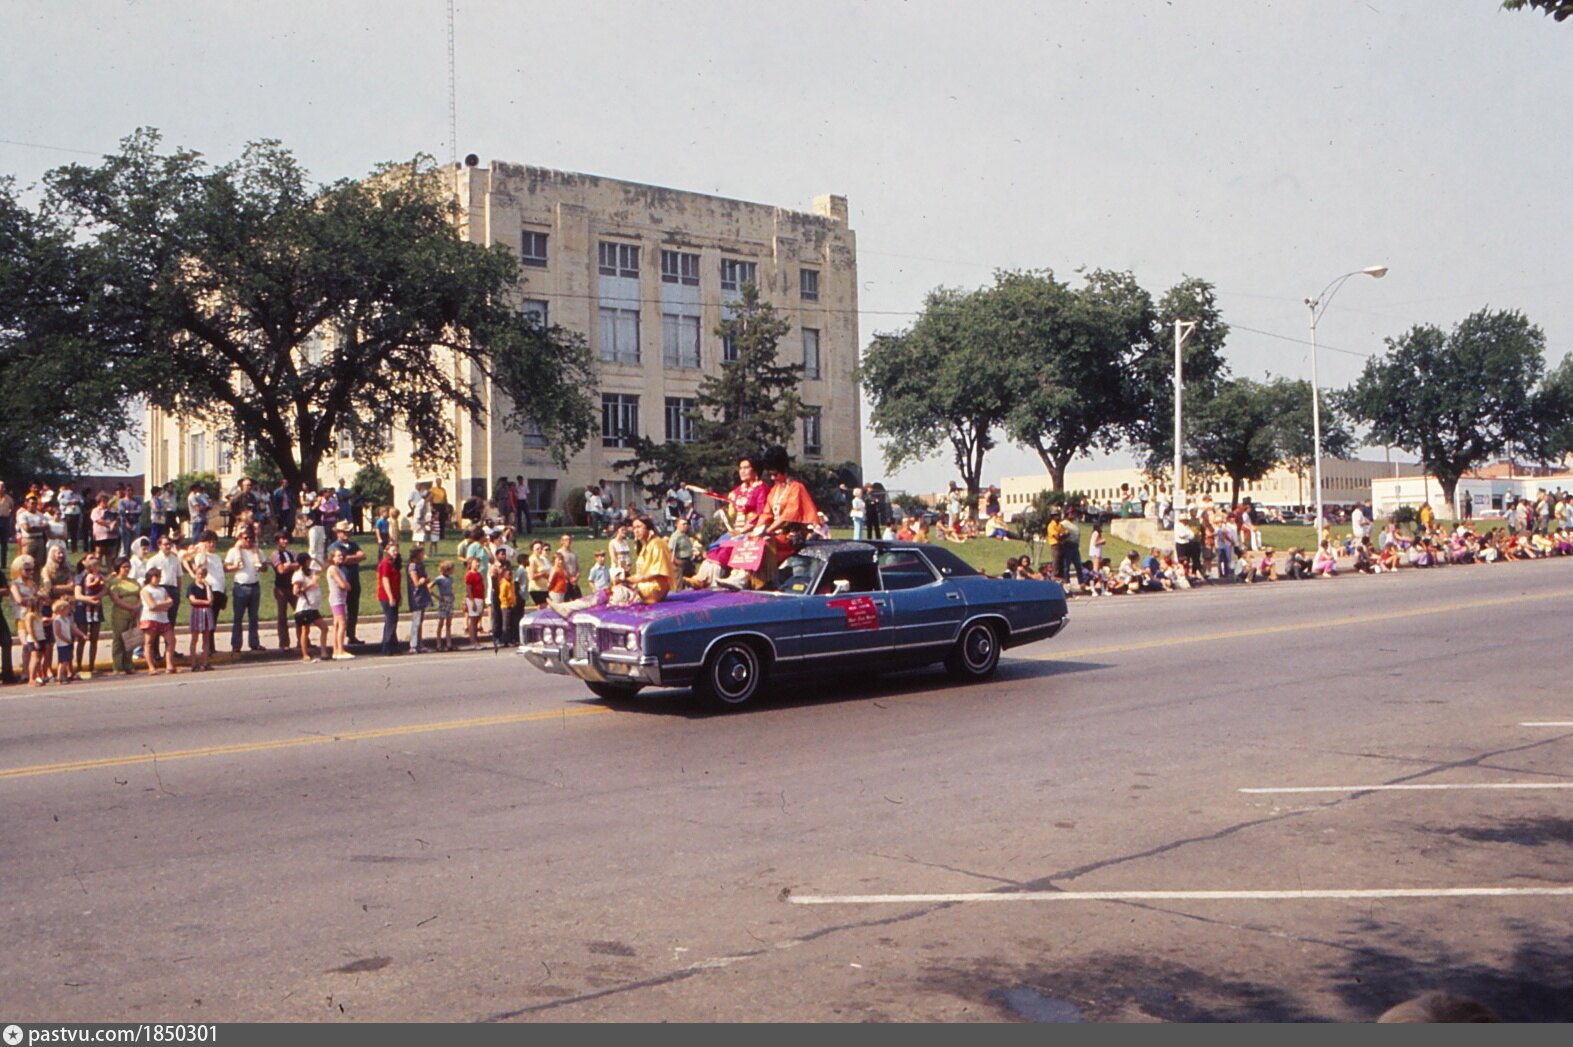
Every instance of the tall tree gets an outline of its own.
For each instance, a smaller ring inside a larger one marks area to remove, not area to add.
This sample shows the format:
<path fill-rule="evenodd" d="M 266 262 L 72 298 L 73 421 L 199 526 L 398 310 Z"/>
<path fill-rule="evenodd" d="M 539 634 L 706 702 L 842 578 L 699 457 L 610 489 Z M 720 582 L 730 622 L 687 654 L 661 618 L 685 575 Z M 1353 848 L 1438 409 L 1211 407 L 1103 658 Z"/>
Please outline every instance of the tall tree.
<path fill-rule="evenodd" d="M 1489 460 L 1534 429 L 1534 392 L 1544 368 L 1545 335 L 1520 312 L 1480 310 L 1446 332 L 1433 325 L 1417 325 L 1399 339 L 1387 339 L 1387 354 L 1369 361 L 1357 382 L 1343 394 L 1342 403 L 1354 418 L 1369 425 L 1374 439 L 1418 454 L 1425 469 L 1441 483 L 1446 501 L 1452 505 L 1459 478 L 1468 470 Z"/>
<path fill-rule="evenodd" d="M 877 334 L 864 355 L 859 375 L 873 406 L 869 421 L 872 431 L 885 438 L 883 449 L 887 469 L 924 460 L 947 443 L 972 503 L 976 505 L 986 454 L 995 446 L 994 432 L 1003 426 L 1012 405 L 1013 364 L 994 346 L 978 294 L 943 288 L 929 292 L 923 312 L 910 328 L 897 334 Z"/>
<path fill-rule="evenodd" d="M 584 444 L 596 423 L 588 391 L 597 385 L 594 361 L 581 336 L 539 322 L 515 306 L 520 267 L 510 250 L 465 243 L 455 234 L 455 208 L 429 158 L 379 168 L 367 179 L 315 186 L 289 152 L 272 140 L 250 145 L 238 161 L 214 168 L 190 151 L 161 152 L 158 133 L 144 130 L 124 140 L 120 152 L 96 167 L 73 165 L 49 173 L 50 206 L 71 217 L 87 240 L 82 253 L 91 342 L 102 356 L 125 365 L 136 389 L 157 407 L 199 418 L 272 461 L 291 485 L 314 481 L 343 433 L 374 456 L 395 426 L 409 434 L 418 466 L 452 462 L 458 446 L 453 407 L 484 419 L 487 383 L 509 403 L 503 425 L 537 425 L 560 463 Z"/>
<path fill-rule="evenodd" d="M 1216 394 L 1228 372 L 1222 354 L 1229 330 L 1218 307 L 1215 290 L 1207 280 L 1186 276 L 1163 295 L 1157 304 L 1153 322 L 1134 359 L 1128 390 L 1131 400 L 1126 433 L 1144 469 L 1153 476 L 1165 475 L 1172 469 L 1174 405 L 1174 341 L 1176 320 L 1196 323 L 1181 347 L 1184 405 L 1207 400 Z M 1189 418 L 1189 406 L 1182 407 L 1182 416 Z"/>
<path fill-rule="evenodd" d="M 1214 395 L 1186 411 L 1191 422 L 1187 427 L 1186 440 L 1190 454 L 1206 469 L 1229 477 L 1231 484 L 1231 504 L 1238 504 L 1241 485 L 1261 479 L 1280 461 L 1278 416 L 1281 404 L 1275 389 L 1250 379 L 1234 379 L 1224 383 Z"/>
<path fill-rule="evenodd" d="M 1275 404 L 1275 435 L 1280 461 L 1304 481 L 1312 473 L 1315 456 L 1315 438 L 1310 383 L 1302 379 L 1275 378 L 1268 382 L 1268 394 Z M 1347 458 L 1353 454 L 1358 443 L 1336 396 L 1329 396 L 1324 391 L 1320 408 L 1322 454 L 1328 458 Z"/>
<path fill-rule="evenodd" d="M 1533 402 L 1533 418 L 1530 444 L 1532 456 L 1545 461 L 1558 461 L 1573 454 L 1573 355 L 1568 355 L 1547 375 Z"/>
<path fill-rule="evenodd" d="M 50 210 L 29 211 L 17 200 L 11 179 L 0 179 L 0 477 L 13 481 L 57 473 L 80 472 L 95 460 L 123 467 L 128 464 L 121 436 L 134 429 L 139 409 L 134 366 L 95 343 L 92 335 L 93 289 L 84 276 L 83 251 L 62 217 Z"/>
<path fill-rule="evenodd" d="M 771 303 L 760 298 L 757 288 L 750 282 L 742 287 L 739 298 L 725 313 L 715 332 L 731 348 L 734 358 L 700 380 L 693 409 L 686 413 L 692 428 L 692 441 L 657 441 L 641 436 L 632 441 L 630 459 L 616 463 L 618 468 L 630 468 L 633 479 L 656 497 L 674 483 L 699 483 L 713 490 L 726 490 L 735 480 L 736 463 L 745 455 L 756 454 L 773 445 L 790 445 L 806 412 L 799 392 L 804 366 L 780 362 L 778 344 L 792 329 L 791 321 L 780 315 Z"/>
<path fill-rule="evenodd" d="M 1063 491 L 1065 470 L 1072 460 L 1095 449 L 1114 450 L 1131 418 L 1131 370 L 1134 356 L 1155 322 L 1152 300 L 1130 274 L 1098 270 L 1087 274 L 1084 287 L 1076 290 L 1056 279 L 1052 272 L 997 272 L 994 286 L 977 294 L 978 309 L 994 351 L 1012 365 L 1012 402 L 1004 423 L 1008 437 L 1036 451 L 1050 477 L 1051 491 Z"/>

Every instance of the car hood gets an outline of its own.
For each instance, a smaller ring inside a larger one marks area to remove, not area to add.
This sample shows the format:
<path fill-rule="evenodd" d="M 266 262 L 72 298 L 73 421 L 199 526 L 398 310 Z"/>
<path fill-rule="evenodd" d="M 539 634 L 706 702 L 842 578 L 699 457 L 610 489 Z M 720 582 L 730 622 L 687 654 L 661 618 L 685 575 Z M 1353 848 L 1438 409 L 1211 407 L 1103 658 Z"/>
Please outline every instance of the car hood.
<path fill-rule="evenodd" d="M 779 603 L 793 598 L 785 595 L 719 590 L 685 590 L 668 595 L 663 601 L 652 604 L 640 604 L 616 608 L 605 606 L 591 608 L 579 613 L 592 617 L 601 625 L 637 628 L 655 622 L 683 624 L 700 624 L 710 621 L 717 612 L 767 603 Z M 554 612 L 539 612 L 539 620 L 558 619 Z"/>

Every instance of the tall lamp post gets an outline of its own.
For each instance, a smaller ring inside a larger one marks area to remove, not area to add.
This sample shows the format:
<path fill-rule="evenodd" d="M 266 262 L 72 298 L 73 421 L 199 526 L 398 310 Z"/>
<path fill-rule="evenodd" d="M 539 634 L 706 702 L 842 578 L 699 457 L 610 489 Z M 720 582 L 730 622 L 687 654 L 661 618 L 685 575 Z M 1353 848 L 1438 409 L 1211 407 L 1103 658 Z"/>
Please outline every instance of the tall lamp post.
<path fill-rule="evenodd" d="M 1328 304 L 1347 280 L 1356 275 L 1367 275 L 1377 279 L 1385 276 L 1388 271 L 1387 266 L 1372 266 L 1343 274 L 1331 281 L 1317 297 L 1304 299 L 1310 313 L 1312 402 L 1313 410 L 1313 480 L 1316 501 L 1315 530 L 1318 543 L 1325 520 L 1321 471 L 1321 440 L 1318 379 L 1317 374 L 1317 325 Z"/>

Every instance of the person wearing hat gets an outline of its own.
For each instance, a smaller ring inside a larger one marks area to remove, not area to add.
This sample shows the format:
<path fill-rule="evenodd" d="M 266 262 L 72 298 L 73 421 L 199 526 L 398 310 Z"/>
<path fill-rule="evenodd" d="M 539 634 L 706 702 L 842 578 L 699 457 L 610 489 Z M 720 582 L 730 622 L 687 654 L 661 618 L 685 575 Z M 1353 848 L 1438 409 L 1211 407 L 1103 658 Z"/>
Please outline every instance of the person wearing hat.
<path fill-rule="evenodd" d="M 360 567 L 367 555 L 352 538 L 353 523 L 347 518 L 341 518 L 335 524 L 335 539 L 325 550 L 330 557 L 335 550 L 342 554 L 341 569 L 349 584 L 346 594 L 346 645 L 357 645 L 361 643 L 356 633 L 361 595 Z"/>
<path fill-rule="evenodd" d="M 789 457 L 784 447 L 772 446 L 763 456 L 764 469 L 771 486 L 766 499 L 766 512 L 756 532 L 769 539 L 766 560 L 754 574 L 756 581 L 770 579 L 774 574 L 775 564 L 801 546 L 818 520 L 818 510 L 806 486 L 791 474 Z"/>

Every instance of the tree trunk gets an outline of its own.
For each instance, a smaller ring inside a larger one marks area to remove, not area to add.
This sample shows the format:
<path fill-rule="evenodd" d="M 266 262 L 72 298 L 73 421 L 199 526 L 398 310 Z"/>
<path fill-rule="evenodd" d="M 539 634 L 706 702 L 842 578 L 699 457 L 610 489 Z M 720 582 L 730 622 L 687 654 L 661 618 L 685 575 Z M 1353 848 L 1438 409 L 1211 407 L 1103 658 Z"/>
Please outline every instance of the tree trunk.
<path fill-rule="evenodd" d="M 1068 459 L 1057 459 L 1040 445 L 1034 448 L 1049 476 L 1052 491 L 1062 493 L 1064 489 L 1064 476 L 1068 463 Z"/>
<path fill-rule="evenodd" d="M 1231 506 L 1235 506 L 1239 505 L 1239 497 L 1241 485 L 1241 479 L 1237 476 L 1231 476 Z"/>

